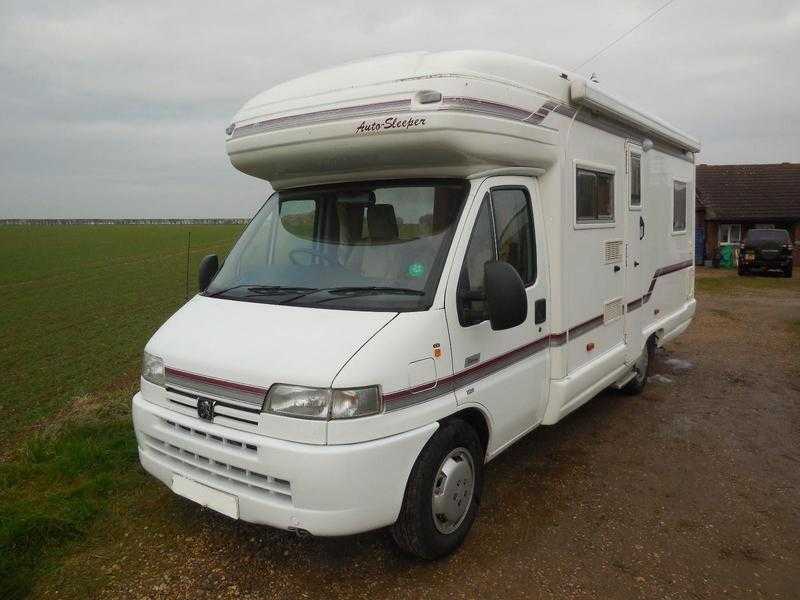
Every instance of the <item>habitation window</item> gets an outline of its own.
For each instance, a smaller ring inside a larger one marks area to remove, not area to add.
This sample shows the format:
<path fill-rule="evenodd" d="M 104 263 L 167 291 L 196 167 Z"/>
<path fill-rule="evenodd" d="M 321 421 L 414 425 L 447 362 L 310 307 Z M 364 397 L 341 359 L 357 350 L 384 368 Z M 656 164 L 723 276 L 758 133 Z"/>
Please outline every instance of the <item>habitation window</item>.
<path fill-rule="evenodd" d="M 674 184 L 673 203 L 673 232 L 685 232 L 687 225 L 686 221 L 687 215 L 687 183 L 675 180 Z"/>
<path fill-rule="evenodd" d="M 576 217 L 578 223 L 608 223 L 614 221 L 614 190 L 612 174 L 578 167 L 576 171 Z"/>
<path fill-rule="evenodd" d="M 718 228 L 718 236 L 719 244 L 738 244 L 741 240 L 741 224 L 720 224 Z"/>
<path fill-rule="evenodd" d="M 636 208 L 641 206 L 641 155 L 631 153 L 630 158 L 630 196 L 629 203 L 632 208 Z"/>

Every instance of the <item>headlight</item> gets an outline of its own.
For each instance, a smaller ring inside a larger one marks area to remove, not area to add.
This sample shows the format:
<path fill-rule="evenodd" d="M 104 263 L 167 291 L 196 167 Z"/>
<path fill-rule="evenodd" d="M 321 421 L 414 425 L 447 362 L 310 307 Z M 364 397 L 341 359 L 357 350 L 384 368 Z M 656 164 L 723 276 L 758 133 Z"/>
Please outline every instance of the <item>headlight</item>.
<path fill-rule="evenodd" d="M 267 405 L 270 412 L 291 416 L 315 419 L 327 419 L 330 405 L 330 389 L 324 389 L 278 384 L 271 387 L 268 394 Z"/>
<path fill-rule="evenodd" d="M 351 418 L 375 414 L 381 411 L 381 395 L 379 390 L 376 386 L 364 388 L 346 389 L 311 388 L 307 387 L 281 384 L 271 386 L 266 403 L 269 412 L 289 416 L 313 419 L 336 419 Z"/>
<path fill-rule="evenodd" d="M 164 362 L 162 358 L 151 354 L 145 351 L 143 354 L 142 371 L 142 377 L 146 380 L 156 385 L 163 386 L 165 385 L 165 373 Z"/>
<path fill-rule="evenodd" d="M 375 386 L 370 387 L 349 389 L 336 389 L 332 390 L 331 419 L 339 419 L 356 417 L 377 414 L 381 409 L 381 395 L 379 389 Z"/>

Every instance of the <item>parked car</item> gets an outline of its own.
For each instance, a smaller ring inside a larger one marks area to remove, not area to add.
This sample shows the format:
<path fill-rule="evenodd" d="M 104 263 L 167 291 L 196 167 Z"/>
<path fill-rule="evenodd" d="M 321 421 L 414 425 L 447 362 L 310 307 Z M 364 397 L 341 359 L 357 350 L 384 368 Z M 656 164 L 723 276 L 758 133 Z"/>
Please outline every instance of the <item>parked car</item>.
<path fill-rule="evenodd" d="M 740 249 L 738 263 L 738 275 L 747 275 L 759 271 L 763 272 L 770 271 L 781 271 L 785 277 L 792 277 L 793 262 L 792 253 L 792 245 L 788 231 L 780 229 L 751 229 L 747 233 Z"/>

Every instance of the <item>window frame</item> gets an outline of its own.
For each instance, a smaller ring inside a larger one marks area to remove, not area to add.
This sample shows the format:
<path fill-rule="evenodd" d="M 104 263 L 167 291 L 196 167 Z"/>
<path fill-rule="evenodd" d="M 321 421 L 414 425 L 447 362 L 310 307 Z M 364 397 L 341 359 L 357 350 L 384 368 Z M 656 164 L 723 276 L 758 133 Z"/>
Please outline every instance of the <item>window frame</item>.
<path fill-rule="evenodd" d="M 641 211 L 643 208 L 643 201 L 644 197 L 643 190 L 643 161 L 644 155 L 643 151 L 639 148 L 634 149 L 629 147 L 628 152 L 628 191 L 627 195 L 628 209 L 632 211 Z M 632 204 L 633 162 L 633 158 L 634 156 L 638 158 L 639 166 L 639 204 Z"/>
<path fill-rule="evenodd" d="M 717 238 L 717 242 L 718 246 L 727 245 L 738 245 L 742 242 L 743 238 L 742 231 L 742 223 L 720 223 L 718 226 Z M 731 238 L 731 233 L 734 227 L 738 228 L 739 234 L 739 239 L 734 242 Z M 723 227 L 726 227 L 728 235 L 726 237 L 726 241 L 721 241 L 720 237 L 720 233 Z"/>
<path fill-rule="evenodd" d="M 688 180 L 674 178 L 672 181 L 673 185 L 672 188 L 671 217 L 670 223 L 671 235 L 675 236 L 684 235 L 688 232 L 689 226 L 689 209 L 690 185 Z M 675 200 L 676 184 L 681 182 L 685 188 L 685 193 L 684 206 L 685 210 L 684 217 L 683 229 L 675 229 Z"/>
<path fill-rule="evenodd" d="M 498 234 L 492 192 L 496 190 L 521 190 L 526 200 L 526 210 L 532 233 L 533 253 L 533 279 L 529 282 L 523 282 L 526 292 L 537 283 L 539 272 L 538 266 L 539 254 L 537 244 L 535 217 L 530 192 L 527 186 L 515 184 L 503 184 L 489 187 L 483 194 L 478 204 L 469 232 L 456 281 L 456 295 L 462 289 L 461 284 L 467 260 L 484 203 L 488 201 L 488 208 L 491 231 L 492 255 L 492 260 L 499 260 Z M 456 308 L 460 327 L 469 328 L 487 321 L 488 317 L 480 321 L 464 323 L 463 315 L 462 300 L 456 297 Z"/>
<path fill-rule="evenodd" d="M 526 202 L 526 210 L 532 235 L 533 261 L 533 278 L 529 283 L 523 279 L 523 283 L 526 290 L 534 285 L 538 279 L 538 254 L 536 246 L 536 235 L 535 222 L 531 198 L 528 188 L 522 185 L 505 184 L 492 187 L 489 190 L 490 210 L 493 232 L 493 241 L 495 252 L 495 258 L 499 260 L 499 243 L 494 206 L 494 202 L 492 194 L 495 190 L 518 190 L 522 192 Z"/>
<path fill-rule="evenodd" d="M 573 200 L 572 204 L 573 212 L 573 228 L 577 230 L 582 229 L 595 229 L 616 228 L 617 224 L 616 214 L 617 206 L 616 196 L 617 194 L 617 169 L 611 165 L 583 160 L 575 160 L 573 164 L 572 182 L 573 190 Z M 610 220 L 578 220 L 578 171 L 580 170 L 610 175 L 612 179 L 612 190 L 611 194 L 612 206 L 612 216 Z"/>

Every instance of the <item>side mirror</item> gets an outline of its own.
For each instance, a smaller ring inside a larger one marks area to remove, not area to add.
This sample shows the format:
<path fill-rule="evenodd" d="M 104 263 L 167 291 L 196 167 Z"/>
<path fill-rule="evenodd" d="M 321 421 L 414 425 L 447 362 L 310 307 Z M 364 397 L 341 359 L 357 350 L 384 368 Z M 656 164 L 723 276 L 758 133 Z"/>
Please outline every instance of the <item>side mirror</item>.
<path fill-rule="evenodd" d="M 490 323 L 492 330 L 503 330 L 512 328 L 523 323 L 527 317 L 528 304 L 524 284 L 516 270 L 509 263 L 500 261 L 490 261 L 485 264 L 484 271 L 484 287 Z"/>
<path fill-rule="evenodd" d="M 199 291 L 203 292 L 206 290 L 219 269 L 219 260 L 217 255 L 207 255 L 200 262 L 198 273 L 198 281 Z"/>

